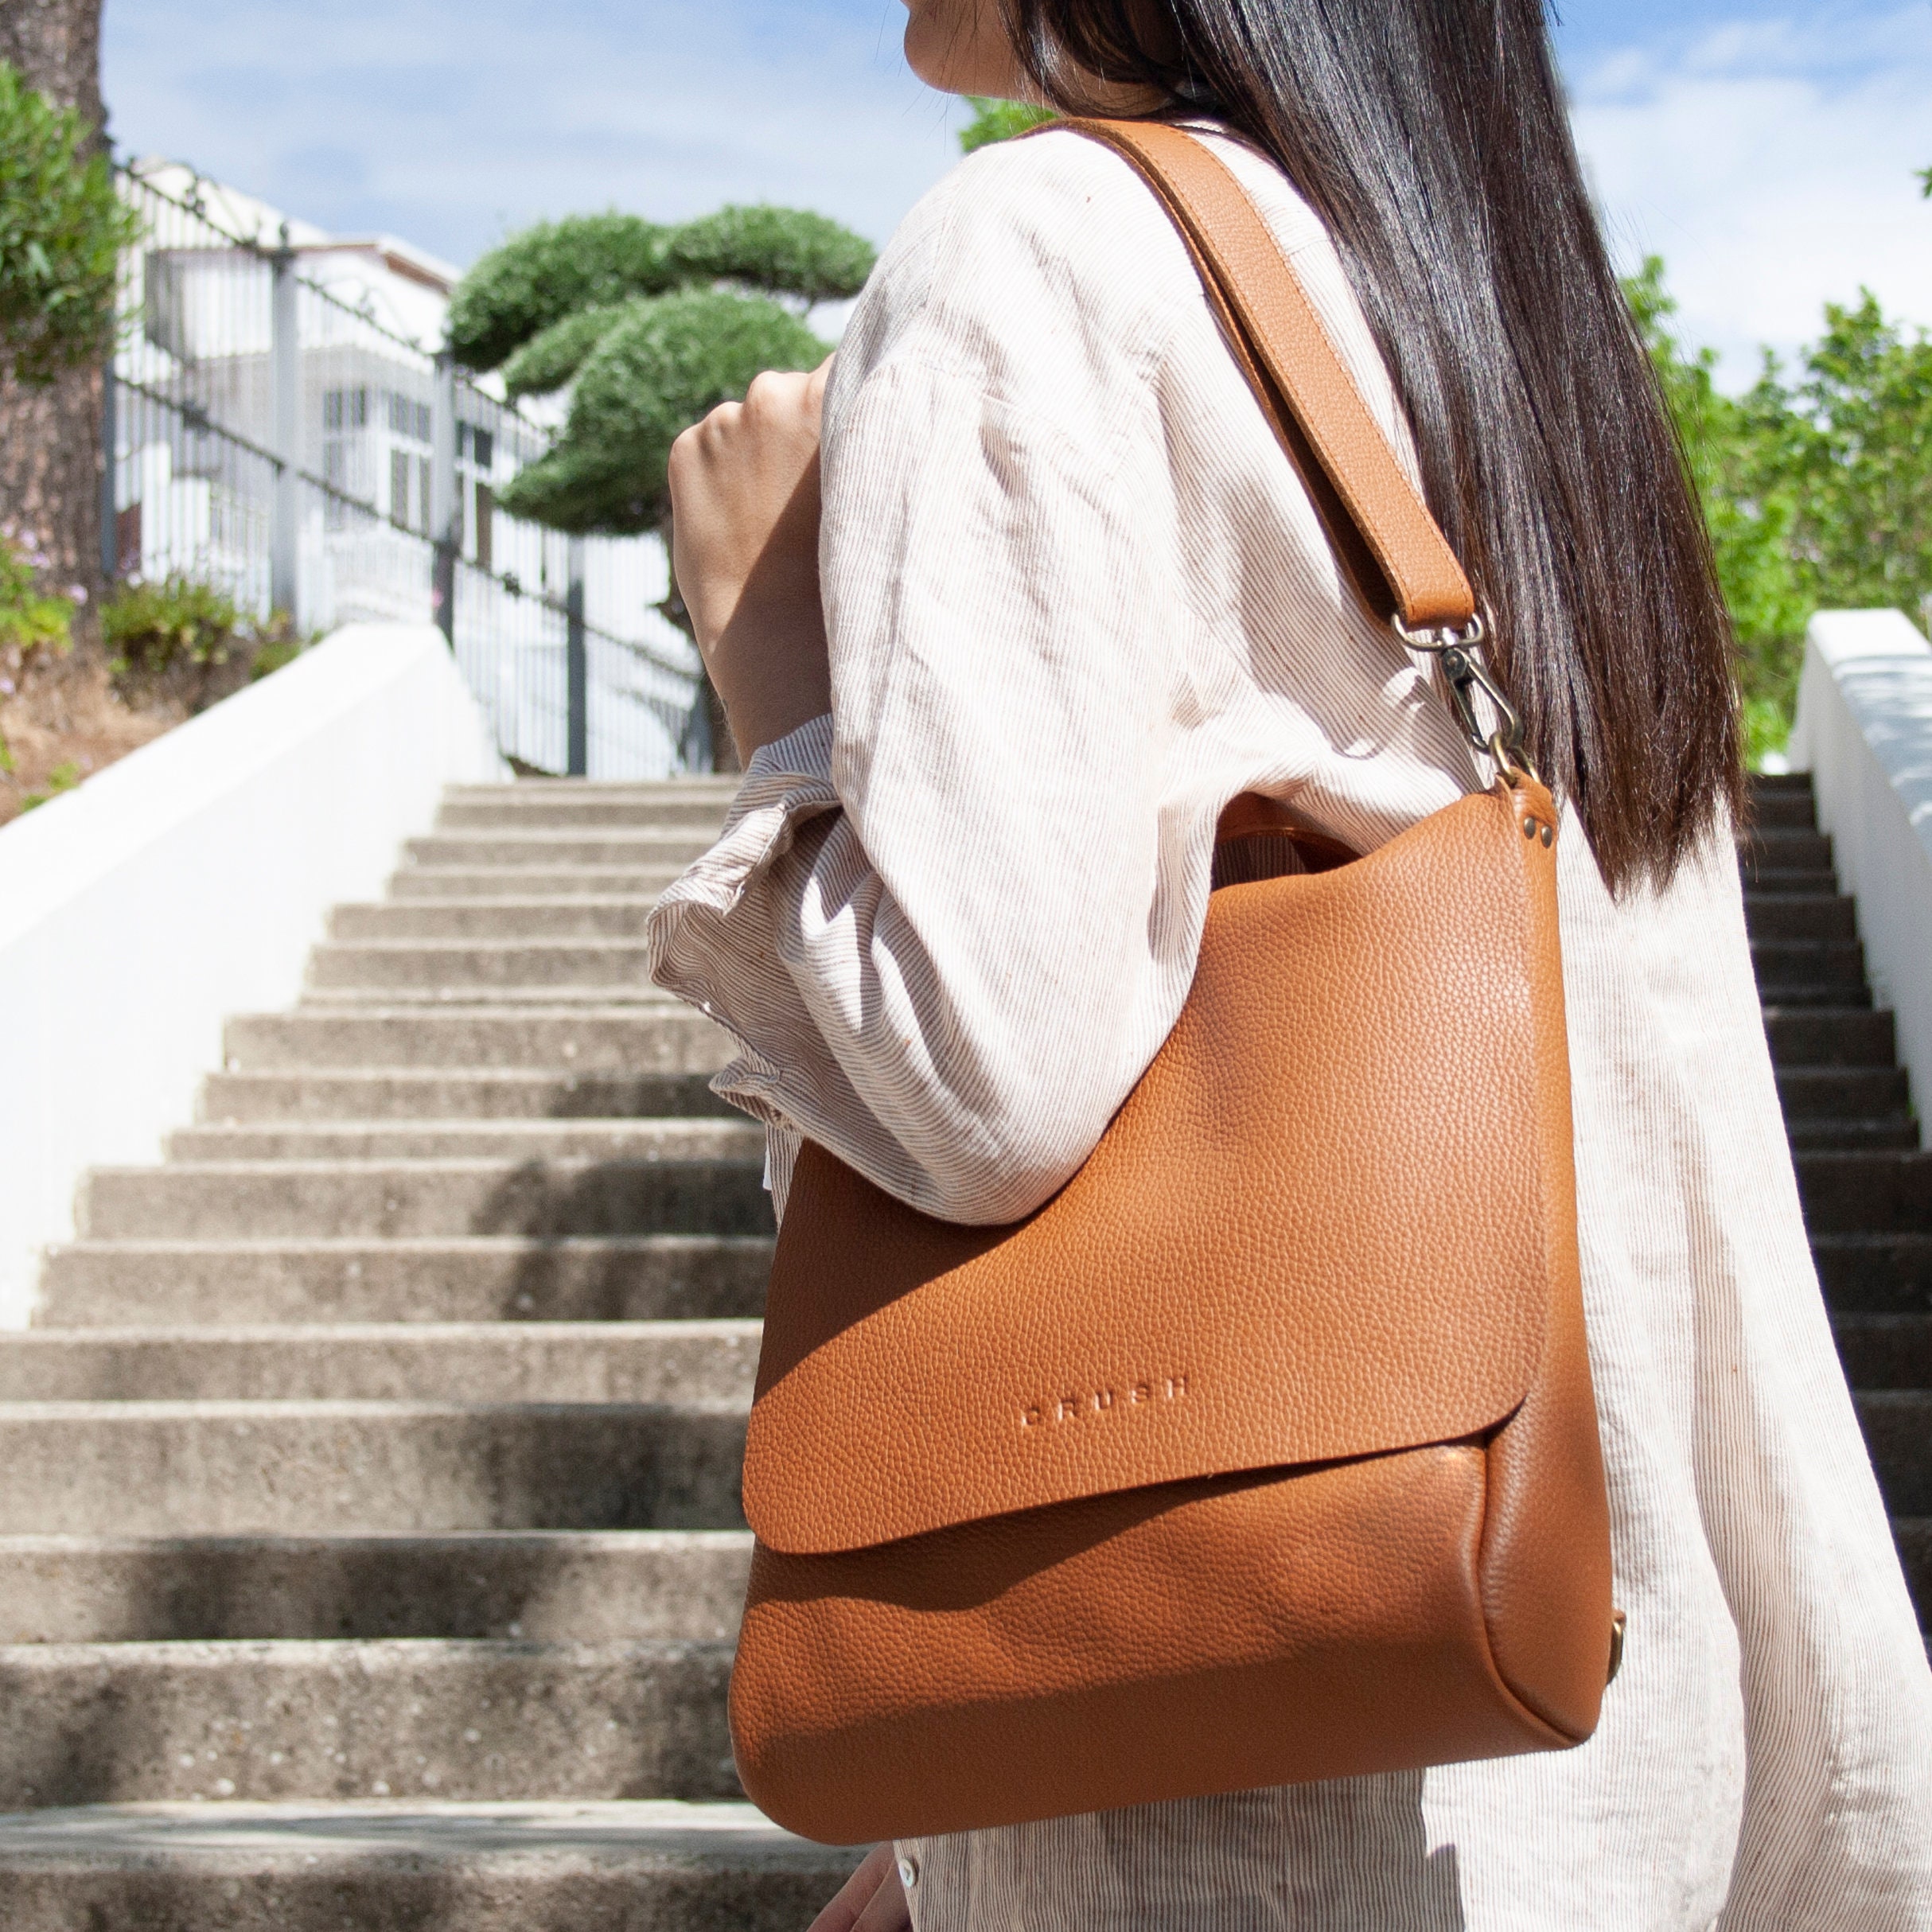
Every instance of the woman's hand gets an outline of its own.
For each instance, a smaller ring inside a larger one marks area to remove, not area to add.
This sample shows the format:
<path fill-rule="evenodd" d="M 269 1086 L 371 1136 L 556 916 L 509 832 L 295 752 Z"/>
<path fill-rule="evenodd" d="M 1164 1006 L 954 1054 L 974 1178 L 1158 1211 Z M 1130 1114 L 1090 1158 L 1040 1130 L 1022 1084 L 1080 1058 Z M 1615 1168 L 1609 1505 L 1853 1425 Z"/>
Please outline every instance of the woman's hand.
<path fill-rule="evenodd" d="M 832 360 L 809 374 L 765 372 L 753 380 L 744 403 L 725 403 L 678 438 L 669 457 L 673 571 L 713 684 L 726 709 L 742 762 L 758 749 L 830 709 L 830 684 L 818 572 L 820 500 L 819 447 L 822 401 Z"/>
<path fill-rule="evenodd" d="M 874 1848 L 839 1893 L 813 1922 L 809 1932 L 910 1932 L 910 1916 L 898 1869 L 894 1845 L 889 1841 Z"/>

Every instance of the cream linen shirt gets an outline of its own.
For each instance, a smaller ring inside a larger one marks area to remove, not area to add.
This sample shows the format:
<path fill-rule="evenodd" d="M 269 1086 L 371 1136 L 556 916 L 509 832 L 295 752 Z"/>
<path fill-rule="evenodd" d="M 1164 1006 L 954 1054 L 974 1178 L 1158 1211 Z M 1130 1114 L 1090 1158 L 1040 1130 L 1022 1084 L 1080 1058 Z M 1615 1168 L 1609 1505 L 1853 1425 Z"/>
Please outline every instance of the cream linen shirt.
<path fill-rule="evenodd" d="M 1036 1206 L 1077 1170 L 1173 1024 L 1194 973 L 1221 808 L 1244 789 L 1276 797 L 1357 849 L 1370 849 L 1483 781 L 1422 668 L 1346 594 L 1310 501 L 1238 375 L 1170 224 L 1123 162 L 1077 136 L 1051 134 L 976 155 L 925 199 L 894 239 L 851 321 L 827 399 L 822 561 L 834 709 L 755 756 L 719 843 L 667 892 L 652 921 L 654 977 L 720 1021 L 739 1046 L 717 1090 L 767 1124 L 779 1206 L 801 1132 L 917 1207 L 963 1221 L 1005 1221 Z M 1596 1737 L 1577 1751 L 1198 1801 L 905 1844 L 917 1932 L 1904 1932 L 1932 1929 L 1932 1682 L 1819 1297 L 1783 1135 L 1728 840 L 1719 837 L 1665 890 L 1609 898 L 1573 817 L 1560 847 L 1560 906 L 1574 1080 L 1584 1283 L 1630 1647 Z M 1324 229 L 1276 171 L 1217 140 L 1269 221 L 1367 399 L 1412 468 L 1412 449 L 1386 375 Z"/>

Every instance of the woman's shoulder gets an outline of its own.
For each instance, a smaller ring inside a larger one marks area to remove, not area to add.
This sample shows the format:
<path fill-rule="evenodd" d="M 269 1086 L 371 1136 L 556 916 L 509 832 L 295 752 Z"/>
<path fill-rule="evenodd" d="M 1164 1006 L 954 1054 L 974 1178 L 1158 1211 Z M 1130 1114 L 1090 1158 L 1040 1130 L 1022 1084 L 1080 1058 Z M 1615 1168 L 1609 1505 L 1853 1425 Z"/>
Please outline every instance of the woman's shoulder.
<path fill-rule="evenodd" d="M 1051 130 L 981 149 L 955 168 L 917 203 L 894 235 L 848 324 L 839 358 L 847 377 L 904 358 L 992 384 L 1022 367 L 1039 368 L 1038 348 L 1053 341 L 1092 358 L 1130 360 L 1168 325 L 1176 309 L 1202 303 L 1201 289 L 1183 245 L 1153 196 L 1123 161 L 1095 142 L 1066 130 Z"/>
<path fill-rule="evenodd" d="M 894 363 L 911 363 L 972 381 L 995 395 L 1017 384 L 1036 403 L 1044 387 L 1078 371 L 1083 386 L 1143 381 L 1180 336 L 1190 354 L 1219 354 L 1219 339 L 1190 257 L 1166 212 L 1132 167 L 1108 146 L 1067 130 L 1051 130 L 981 149 L 950 172 L 917 204 L 895 232 L 847 325 L 828 410 L 832 421 L 867 375 Z M 1322 224 L 1272 161 L 1211 127 L 1198 128 L 1245 189 L 1285 253 L 1293 257 L 1319 307 L 1346 339 L 1360 321 Z"/>

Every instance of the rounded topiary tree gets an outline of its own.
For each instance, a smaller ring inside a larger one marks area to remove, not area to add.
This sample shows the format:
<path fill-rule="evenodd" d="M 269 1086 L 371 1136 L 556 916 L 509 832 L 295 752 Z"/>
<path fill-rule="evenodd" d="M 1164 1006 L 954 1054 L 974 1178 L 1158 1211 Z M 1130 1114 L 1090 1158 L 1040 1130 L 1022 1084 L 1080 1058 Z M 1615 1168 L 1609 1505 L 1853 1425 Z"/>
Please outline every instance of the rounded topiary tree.
<path fill-rule="evenodd" d="M 870 243 L 827 218 L 804 211 L 762 206 L 730 208 L 671 228 L 617 213 L 546 223 L 523 232 L 485 257 L 457 288 L 449 317 L 450 345 L 457 359 L 477 372 L 501 368 L 512 396 L 571 391 L 566 424 L 551 452 L 508 485 L 501 500 L 505 510 L 572 533 L 631 533 L 664 528 L 668 515 L 665 466 L 675 438 L 721 401 L 740 398 L 761 370 L 811 368 L 830 351 L 806 321 L 812 305 L 857 294 L 875 259 Z M 674 598 L 667 613 L 684 622 Z"/>
<path fill-rule="evenodd" d="M 856 294 L 871 270 L 875 252 L 866 240 L 820 215 L 768 206 L 731 207 L 671 228 L 616 212 L 541 224 L 512 238 L 481 260 L 454 291 L 448 323 L 451 353 L 477 372 L 500 369 L 512 397 L 571 391 L 565 426 L 547 454 L 512 479 L 499 498 L 505 511 L 572 534 L 630 534 L 656 530 L 669 539 L 668 454 L 677 436 L 723 401 L 741 399 L 761 371 L 810 369 L 830 352 L 806 321 L 813 304 Z M 707 687 L 712 746 L 728 749 L 730 737 Z M 689 621 L 673 584 L 661 610 L 689 635 Z"/>

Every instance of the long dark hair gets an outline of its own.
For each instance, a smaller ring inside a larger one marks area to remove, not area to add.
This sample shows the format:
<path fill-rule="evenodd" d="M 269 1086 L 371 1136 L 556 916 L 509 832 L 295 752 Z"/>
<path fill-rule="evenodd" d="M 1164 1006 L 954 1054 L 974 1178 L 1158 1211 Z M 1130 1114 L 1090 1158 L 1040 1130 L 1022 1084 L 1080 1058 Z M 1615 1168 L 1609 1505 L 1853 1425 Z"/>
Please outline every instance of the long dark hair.
<path fill-rule="evenodd" d="M 1530 755 L 1579 810 L 1611 887 L 1666 878 L 1725 804 L 1741 811 L 1743 788 L 1731 630 L 1678 445 L 1605 251 L 1572 142 L 1541 0 L 1003 0 L 1017 50 L 1045 95 L 1068 111 L 1090 111 L 1077 73 L 1151 90 L 1174 111 L 1213 115 L 1272 156 L 1327 225 L 1414 427 L 1428 500 L 1492 618 L 1491 659 L 1526 721 Z"/>

